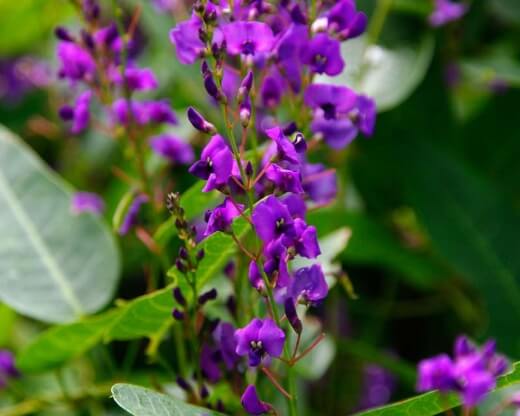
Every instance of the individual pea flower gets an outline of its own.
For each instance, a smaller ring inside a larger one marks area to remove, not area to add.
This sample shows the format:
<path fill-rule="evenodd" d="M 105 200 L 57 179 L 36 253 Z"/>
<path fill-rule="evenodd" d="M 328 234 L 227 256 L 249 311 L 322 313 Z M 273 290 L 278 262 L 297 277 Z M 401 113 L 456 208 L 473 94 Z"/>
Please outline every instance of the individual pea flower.
<path fill-rule="evenodd" d="M 125 86 L 127 88 L 131 91 L 144 91 L 153 90 L 158 87 L 158 82 L 152 70 L 148 68 L 126 67 L 124 73 L 124 78 L 119 68 L 114 67 L 109 72 L 111 80 L 117 85 Z"/>
<path fill-rule="evenodd" d="M 216 348 L 212 348 L 205 344 L 202 347 L 200 357 L 200 366 L 203 377 L 211 383 L 215 383 L 219 381 L 222 377 L 222 373 L 219 367 L 218 359 L 219 357 L 218 351 Z"/>
<path fill-rule="evenodd" d="M 237 343 L 236 352 L 239 356 L 243 356 L 247 355 L 249 359 L 249 365 L 255 367 L 259 365 L 264 357 L 268 356 L 273 357 L 279 357 L 282 352 L 285 340 L 285 334 L 276 324 L 271 318 L 262 319 L 254 318 L 247 326 L 236 330 L 234 336 Z"/>
<path fill-rule="evenodd" d="M 272 109 L 276 107 L 280 104 L 285 88 L 285 81 L 282 77 L 277 70 L 273 69 L 263 80 L 260 90 L 260 94 L 262 106 L 268 109 Z"/>
<path fill-rule="evenodd" d="M 148 197 L 143 194 L 139 194 L 134 198 L 127 211 L 126 215 L 123 220 L 120 226 L 118 231 L 120 235 L 126 235 L 133 227 L 137 222 L 139 213 L 142 205 L 148 202 Z"/>
<path fill-rule="evenodd" d="M 93 78 L 95 73 L 96 67 L 95 62 L 90 53 L 79 45 L 75 43 L 67 41 L 62 41 L 58 43 L 57 52 L 61 65 L 58 74 L 59 78 L 67 78 L 72 81 L 89 80 Z"/>
<path fill-rule="evenodd" d="M 254 385 L 248 385 L 243 394 L 241 398 L 241 403 L 244 409 L 248 414 L 253 415 L 260 415 L 268 413 L 272 408 L 270 405 L 260 400 L 257 393 L 256 389 Z"/>
<path fill-rule="evenodd" d="M 189 172 L 198 177 L 208 181 L 202 191 L 207 192 L 222 186 L 225 186 L 232 175 L 236 175 L 236 170 L 233 155 L 228 145 L 220 135 L 214 135 L 205 147 L 202 152 L 200 160 L 196 162 L 190 167 Z"/>
<path fill-rule="evenodd" d="M 114 123 L 124 125 L 134 122 L 138 125 L 142 126 L 150 124 L 160 124 L 165 123 L 175 125 L 178 121 L 173 111 L 167 101 L 163 100 L 154 101 L 152 100 L 138 101 L 121 98 L 114 101 L 111 107 L 111 117 Z"/>
<path fill-rule="evenodd" d="M 435 0 L 435 7 L 433 11 L 428 18 L 430 25 L 434 27 L 438 27 L 459 19 L 466 14 L 468 10 L 468 6 L 463 3 L 454 2 L 451 0 Z"/>
<path fill-rule="evenodd" d="M 456 339 L 453 359 L 446 354 L 442 354 L 420 362 L 418 368 L 418 378 L 417 391 L 424 391 L 437 389 L 443 392 L 454 391 L 460 395 L 465 406 L 471 408 L 481 402 L 485 397 L 496 385 L 496 378 L 507 371 L 508 363 L 505 357 L 496 353 L 495 341 L 489 340 L 480 349 L 464 336 L 460 336 Z"/>
<path fill-rule="evenodd" d="M 84 92 L 77 98 L 73 107 L 68 105 L 62 106 L 59 111 L 60 117 L 65 121 L 72 121 L 71 133 L 75 134 L 79 134 L 87 128 L 90 121 L 90 105 L 92 94 L 90 90 Z"/>
<path fill-rule="evenodd" d="M 191 164 L 194 160 L 194 153 L 190 144 L 170 134 L 165 133 L 160 135 L 154 136 L 150 138 L 150 146 L 155 153 L 175 164 Z"/>
<path fill-rule="evenodd" d="M 271 164 L 267 169 L 265 173 L 265 177 L 274 184 L 276 189 L 283 193 L 288 192 L 299 194 L 304 193 L 301 181 L 301 175 L 299 171 L 284 168 L 277 164 Z"/>
<path fill-rule="evenodd" d="M 96 215 L 101 215 L 105 208 L 104 200 L 98 195 L 94 193 L 86 192 L 77 192 L 72 196 L 71 205 L 71 210 L 75 215 L 80 214 L 85 212 L 89 212 Z"/>
<path fill-rule="evenodd" d="M 294 275 L 289 291 L 290 296 L 300 303 L 317 306 L 328 294 L 328 288 L 323 271 L 320 265 L 314 263 L 314 265 L 297 270 Z"/>
<path fill-rule="evenodd" d="M 205 46 L 199 36 L 199 32 L 202 27 L 203 23 L 200 17 L 194 12 L 191 17 L 186 21 L 181 22 L 174 28 L 170 32 L 170 41 L 175 45 L 177 57 L 182 64 L 192 64 L 204 55 Z"/>
<path fill-rule="evenodd" d="M 15 367 L 15 362 L 13 354 L 9 350 L 2 349 L 0 352 L 0 389 L 6 386 L 10 379 L 16 378 L 20 376 L 19 370 Z"/>
<path fill-rule="evenodd" d="M 340 0 L 326 13 L 327 23 L 327 27 L 330 32 L 339 35 L 340 39 L 345 40 L 357 37 L 363 33 L 367 26 L 367 15 L 363 12 L 357 11 L 354 1 L 350 0 Z"/>
<path fill-rule="evenodd" d="M 271 195 L 264 200 L 257 204 L 253 211 L 252 219 L 256 232 L 260 239 L 266 243 L 268 243 L 279 238 L 283 235 L 287 237 L 294 237 L 295 233 L 294 226 L 294 222 L 290 212 L 287 206 L 274 196 Z"/>
<path fill-rule="evenodd" d="M 340 49 L 340 45 L 339 41 L 330 38 L 327 34 L 319 33 L 314 37 L 302 51 L 301 59 L 303 63 L 309 66 L 310 70 L 314 73 L 322 74 L 324 73 L 330 76 L 334 76 L 340 74 L 344 68 L 344 62 L 341 56 Z"/>
<path fill-rule="evenodd" d="M 188 107 L 187 113 L 188 119 L 194 128 L 204 133 L 211 134 L 216 133 L 216 129 L 214 125 L 209 122 L 198 112 L 192 107 Z"/>
<path fill-rule="evenodd" d="M 233 22 L 222 26 L 222 30 L 226 42 L 227 52 L 231 55 L 238 55 L 253 56 L 257 54 L 270 52 L 274 46 L 275 40 L 272 30 L 266 23 L 253 21 L 245 22 Z"/>
<path fill-rule="evenodd" d="M 239 216 L 244 209 L 244 205 L 235 203 L 230 198 L 226 198 L 223 203 L 208 212 L 206 217 L 207 221 L 207 226 L 204 232 L 204 237 L 207 237 L 217 231 L 227 231 L 235 218 Z"/>
<path fill-rule="evenodd" d="M 239 357 L 236 352 L 237 343 L 234 336 L 235 330 L 234 326 L 230 323 L 226 322 L 219 322 L 219 323 L 213 332 L 213 338 L 220 351 L 222 360 L 227 368 L 229 370 L 233 369 L 236 365 L 239 359 Z"/>
<path fill-rule="evenodd" d="M 296 253 L 303 257 L 310 258 L 310 259 L 315 258 L 321 253 L 317 237 L 317 231 L 315 227 L 307 225 L 304 220 L 297 218 L 294 220 L 295 234 L 293 238 L 283 239 L 286 245 L 294 246 Z"/>
<path fill-rule="evenodd" d="M 274 127 L 265 131 L 266 135 L 272 140 L 276 146 L 277 158 L 279 160 L 286 161 L 290 163 L 298 165 L 299 163 L 299 156 L 294 144 L 286 137 L 283 131 L 280 127 Z"/>

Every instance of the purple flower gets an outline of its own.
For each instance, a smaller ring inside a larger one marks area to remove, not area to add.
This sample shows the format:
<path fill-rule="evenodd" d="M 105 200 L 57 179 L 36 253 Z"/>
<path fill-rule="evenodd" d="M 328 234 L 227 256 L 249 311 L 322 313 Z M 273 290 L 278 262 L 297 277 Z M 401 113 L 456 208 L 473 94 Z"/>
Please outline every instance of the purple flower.
<path fill-rule="evenodd" d="M 104 211 L 105 205 L 103 199 L 98 195 L 93 193 L 85 192 L 77 192 L 72 196 L 71 205 L 71 209 L 74 214 L 78 214 L 88 212 L 99 215 Z"/>
<path fill-rule="evenodd" d="M 175 28 L 170 31 L 170 41 L 175 45 L 177 56 L 180 62 L 184 64 L 191 64 L 204 55 L 205 46 L 199 36 L 199 31 L 202 27 L 202 20 L 194 13 L 189 20 L 179 23 Z"/>
<path fill-rule="evenodd" d="M 15 366 L 15 362 L 13 354 L 9 351 L 4 349 L 0 351 L 0 388 L 6 387 L 5 386 L 9 380 L 9 379 L 19 377 L 20 373 Z"/>
<path fill-rule="evenodd" d="M 95 63 L 89 52 L 85 50 L 75 43 L 62 41 L 58 45 L 57 51 L 58 57 L 61 63 L 61 66 L 58 73 L 61 78 L 68 78 L 74 81 L 86 79 L 91 79 L 94 75 L 96 67 Z"/>
<path fill-rule="evenodd" d="M 281 160 L 296 164 L 299 164 L 299 159 L 298 154 L 295 148 L 293 143 L 284 135 L 283 130 L 279 127 L 274 127 L 269 129 L 265 132 L 268 137 L 273 140 L 276 145 L 278 159 Z"/>
<path fill-rule="evenodd" d="M 92 93 L 89 89 L 80 95 L 77 99 L 73 107 L 66 105 L 60 108 L 60 117 L 64 120 L 68 121 L 72 121 L 71 133 L 75 134 L 79 134 L 87 128 L 90 121 L 90 104 Z"/>
<path fill-rule="evenodd" d="M 318 133 L 322 136 L 324 141 L 333 149 L 342 149 L 349 145 L 356 137 L 358 133 L 358 130 L 354 124 L 350 119 L 330 120 L 323 118 L 316 118 L 311 124 L 311 129 L 314 133 Z"/>
<path fill-rule="evenodd" d="M 108 50 L 114 53 L 118 53 L 122 50 L 123 44 L 122 39 L 120 38 L 117 26 L 114 22 L 109 25 L 98 30 L 94 34 L 94 42 L 99 48 Z"/>
<path fill-rule="evenodd" d="M 466 336 L 457 337 L 454 349 L 454 360 L 445 354 L 421 361 L 418 367 L 418 381 L 417 390 L 422 391 L 437 389 L 444 392 L 453 391 L 460 394 L 465 405 L 469 407 L 474 407 L 496 386 L 496 377 L 505 373 L 508 367 L 508 363 L 504 356 L 496 353 L 495 341 L 491 340 L 485 343 L 481 348 L 477 348 Z"/>
<path fill-rule="evenodd" d="M 303 219 L 296 218 L 294 221 L 295 231 L 295 236 L 292 240 L 290 244 L 294 245 L 297 253 L 302 256 L 308 258 L 316 258 L 321 252 L 318 241 L 316 228 L 313 226 L 308 226 Z"/>
<path fill-rule="evenodd" d="M 117 123 L 124 125 L 128 124 L 132 120 L 139 125 L 145 125 L 153 123 L 158 124 L 162 123 L 177 124 L 177 119 L 173 111 L 167 101 L 163 100 L 157 101 L 138 101 L 132 100 L 129 105 L 128 100 L 121 98 L 113 102 L 111 110 L 112 119 Z"/>
<path fill-rule="evenodd" d="M 363 410 L 383 405 L 389 402 L 390 397 L 396 386 L 396 381 L 394 376 L 384 368 L 374 364 L 369 364 L 363 367 L 363 372 L 362 395 L 358 408 L 355 410 Z"/>
<path fill-rule="evenodd" d="M 198 177 L 208 181 L 202 191 L 206 192 L 210 191 L 226 184 L 234 172 L 234 162 L 233 155 L 227 144 L 220 135 L 214 135 L 205 147 L 202 152 L 200 160 L 196 162 L 190 167 L 189 172 Z"/>
<path fill-rule="evenodd" d="M 333 119 L 337 119 L 348 114 L 356 105 L 357 97 L 356 93 L 347 87 L 325 84 L 312 84 L 305 89 L 304 97 L 304 101 L 306 105 L 317 112 L 317 115 L 322 117 L 328 120 Z"/>
<path fill-rule="evenodd" d="M 234 336 L 237 343 L 236 353 L 241 356 L 249 356 L 249 365 L 254 367 L 259 365 L 263 357 L 267 355 L 274 357 L 279 357 L 282 352 L 285 340 L 285 334 L 276 324 L 272 319 L 267 318 L 263 320 L 256 318 L 243 328 L 237 329 Z"/>
<path fill-rule="evenodd" d="M 217 231 L 226 231 L 232 223 L 233 219 L 239 216 L 244 209 L 244 206 L 240 204 L 235 204 L 230 198 L 226 198 L 223 203 L 207 213 L 207 226 L 203 236 L 206 237 Z"/>
<path fill-rule="evenodd" d="M 322 74 L 324 73 L 330 76 L 334 76 L 339 74 L 343 71 L 344 63 L 340 51 L 340 45 L 339 41 L 329 38 L 327 34 L 319 33 L 308 43 L 307 47 L 302 50 L 301 58 L 303 63 L 309 66 L 312 72 Z"/>
<path fill-rule="evenodd" d="M 193 162 L 194 158 L 193 150 L 190 144 L 170 134 L 162 134 L 150 138 L 150 146 L 155 153 L 167 159 L 174 164 L 180 163 L 181 164 L 188 164 Z"/>
<path fill-rule="evenodd" d="M 266 171 L 265 176 L 267 179 L 275 184 L 276 188 L 282 192 L 303 193 L 304 191 L 302 187 L 301 180 L 301 176 L 299 172 L 288 169 L 283 168 L 277 164 L 271 164 Z"/>
<path fill-rule="evenodd" d="M 210 348 L 208 345 L 204 344 L 201 351 L 200 358 L 200 366 L 202 374 L 210 383 L 215 383 L 219 381 L 222 375 L 217 361 L 215 356 L 218 351 L 213 348 Z"/>
<path fill-rule="evenodd" d="M 294 223 L 287 206 L 282 203 L 274 196 L 269 196 L 257 205 L 253 211 L 252 220 L 256 231 L 261 240 L 268 243 L 282 236 L 283 235 L 294 236 Z"/>
<path fill-rule="evenodd" d="M 142 205 L 148 202 L 148 198 L 145 194 L 141 194 L 136 196 L 130 205 L 125 216 L 121 225 L 120 224 L 119 233 L 121 235 L 126 235 L 137 222 L 138 218 L 138 215 Z"/>
<path fill-rule="evenodd" d="M 365 31 L 367 24 L 367 17 L 365 13 L 357 11 L 353 0 L 340 0 L 331 8 L 327 14 L 328 29 L 335 33 L 339 33 L 341 38 L 345 40 L 347 39 L 354 38 L 360 35 Z"/>
<path fill-rule="evenodd" d="M 431 26 L 438 27 L 459 19 L 467 13 L 468 7 L 466 4 L 461 3 L 457 3 L 450 0 L 435 0 L 435 6 L 434 10 L 430 15 L 428 19 Z"/>
<path fill-rule="evenodd" d="M 272 30 L 267 24 L 260 22 L 233 22 L 223 26 L 222 29 L 227 47 L 227 52 L 232 55 L 253 55 L 265 52 L 270 52 L 274 44 L 275 39 Z"/>
<path fill-rule="evenodd" d="M 122 85 L 126 83 L 127 88 L 133 91 L 144 91 L 156 89 L 158 86 L 157 80 L 152 70 L 148 68 L 126 68 L 125 71 L 124 81 L 120 70 L 118 68 L 113 68 L 110 74 L 112 81 L 118 85 Z"/>
<path fill-rule="evenodd" d="M 312 201 L 321 204 L 326 204 L 335 198 L 337 193 L 337 180 L 335 171 L 332 169 L 328 169 L 322 164 L 311 164 L 305 163 L 302 167 L 302 175 L 303 179 L 302 181 L 303 189 Z"/>
<path fill-rule="evenodd" d="M 315 305 L 322 301 L 328 294 L 328 286 L 326 282 L 325 277 L 321 268 L 318 264 L 314 264 L 314 265 L 297 270 L 294 276 L 289 292 L 290 296 L 301 303 L 308 304 L 313 304 Z"/>
<path fill-rule="evenodd" d="M 271 407 L 267 404 L 259 399 L 256 389 L 254 385 L 248 385 L 241 398 L 241 403 L 244 409 L 248 414 L 253 415 L 261 415 L 269 412 Z"/>
<path fill-rule="evenodd" d="M 260 91 L 260 95 L 263 108 L 273 108 L 280 104 L 280 103 L 284 89 L 283 79 L 280 74 L 276 71 L 271 71 L 271 74 L 265 77 L 262 84 Z"/>
<path fill-rule="evenodd" d="M 213 337 L 217 345 L 220 349 L 222 359 L 228 369 L 234 368 L 236 364 L 240 357 L 236 354 L 236 349 L 237 345 L 234 336 L 235 330 L 234 326 L 230 323 L 224 322 L 220 322 L 216 328 L 213 333 Z"/>
<path fill-rule="evenodd" d="M 275 240 L 268 244 L 264 251 L 265 260 L 264 269 L 265 273 L 270 277 L 272 281 L 276 282 L 276 288 L 283 288 L 287 287 L 290 281 L 290 277 L 287 264 L 289 255 L 287 249 L 280 240 Z"/>

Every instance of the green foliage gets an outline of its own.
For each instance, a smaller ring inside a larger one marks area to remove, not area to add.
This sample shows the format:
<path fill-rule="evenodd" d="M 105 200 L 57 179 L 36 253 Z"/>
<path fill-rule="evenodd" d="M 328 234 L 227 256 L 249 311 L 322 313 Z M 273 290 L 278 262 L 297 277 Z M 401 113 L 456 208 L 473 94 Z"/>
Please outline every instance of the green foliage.
<path fill-rule="evenodd" d="M 137 416 L 218 416 L 223 414 L 211 410 L 190 405 L 179 399 L 144 388 L 137 386 L 126 384 L 117 384 L 112 387 L 112 392 L 113 398 L 119 406 L 131 414 Z"/>
<path fill-rule="evenodd" d="M 0 247 L 1 269 L 6 271 L 0 282 L 0 299 L 22 314 L 50 322 L 66 322 L 83 315 L 98 311 L 112 298 L 119 275 L 119 254 L 111 234 L 101 220 L 90 214 L 74 216 L 70 211 L 72 193 L 69 186 L 47 168 L 27 146 L 2 127 L 0 131 L 0 211 L 2 215 L 2 243 Z"/>

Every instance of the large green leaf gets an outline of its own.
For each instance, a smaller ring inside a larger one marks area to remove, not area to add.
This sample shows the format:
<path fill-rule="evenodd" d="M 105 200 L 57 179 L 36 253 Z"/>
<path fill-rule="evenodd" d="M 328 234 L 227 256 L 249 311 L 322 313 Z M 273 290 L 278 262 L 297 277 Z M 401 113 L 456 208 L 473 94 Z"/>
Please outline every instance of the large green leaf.
<path fill-rule="evenodd" d="M 379 111 L 385 111 L 393 108 L 408 98 L 424 77 L 431 61 L 433 55 L 434 45 L 433 36 L 426 35 L 421 38 L 419 43 L 399 46 L 391 49 L 377 45 L 368 45 L 366 35 L 344 43 L 342 47 L 342 55 L 346 63 L 344 72 L 337 77 L 332 78 L 320 77 L 320 81 L 346 85 L 375 99 Z"/>
<path fill-rule="evenodd" d="M 54 368 L 82 354 L 96 344 L 102 341 L 137 339 L 143 337 L 152 337 L 162 332 L 166 328 L 173 323 L 171 312 L 174 305 L 171 293 L 173 284 L 165 288 L 123 304 L 100 315 L 75 323 L 50 329 L 42 334 L 20 353 L 17 360 L 18 367 L 25 372 L 39 372 Z M 236 248 L 232 238 L 222 233 L 215 233 L 199 244 L 198 249 L 204 248 L 206 254 L 200 265 L 197 275 L 197 280 L 199 287 L 204 286 L 228 261 L 235 252 Z M 238 218 L 233 225 L 236 235 L 241 238 L 247 233 L 251 226 L 243 219 Z M 181 283 L 185 280 L 177 273 L 176 269 L 172 269 L 169 274 Z M 186 298 L 191 299 L 190 292 L 186 290 Z"/>
<path fill-rule="evenodd" d="M 117 404 L 129 413 L 135 416 L 222 416 L 222 413 L 216 412 L 212 410 L 191 405 L 184 402 L 171 396 L 156 392 L 152 390 L 137 386 L 128 384 L 117 384 L 112 387 L 112 395 Z"/>
<path fill-rule="evenodd" d="M 357 414 L 357 416 L 434 416 L 446 410 L 459 406 L 461 403 L 458 397 L 454 395 L 442 395 L 438 392 L 434 391 L 392 404 L 382 407 L 363 412 Z M 520 382 L 520 363 L 516 363 L 512 372 L 498 379 L 498 386 L 496 392 Z"/>
<path fill-rule="evenodd" d="M 18 312 L 44 321 L 55 322 L 65 322 L 99 310 L 112 298 L 119 274 L 119 254 L 112 235 L 102 221 L 91 214 L 73 215 L 70 210 L 72 191 L 69 186 L 47 168 L 29 148 L 5 129 L 0 128 L 0 227 L 2 234 L 0 245 L 0 299 Z"/>
<path fill-rule="evenodd" d="M 430 146 L 420 146 L 409 143 L 408 149 L 414 148 L 413 157 L 409 157 L 409 169 L 413 174 L 407 176 L 406 182 L 410 201 L 416 209 L 419 219 L 426 227 L 434 245 L 447 260 L 478 289 L 486 303 L 489 320 L 489 333 L 496 337 L 503 350 L 514 356 L 520 354 L 520 339 L 516 332 L 517 323 L 520 319 L 520 260 L 517 243 L 520 230 L 520 217 L 507 200 L 489 183 L 461 164 L 444 155 L 437 152 Z"/>

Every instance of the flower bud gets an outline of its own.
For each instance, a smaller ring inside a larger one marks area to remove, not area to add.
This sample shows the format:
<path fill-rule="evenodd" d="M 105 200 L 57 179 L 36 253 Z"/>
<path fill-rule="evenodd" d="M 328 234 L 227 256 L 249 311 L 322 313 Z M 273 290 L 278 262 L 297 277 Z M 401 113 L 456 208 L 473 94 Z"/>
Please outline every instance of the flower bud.
<path fill-rule="evenodd" d="M 179 258 L 178 257 L 175 263 L 175 264 L 177 268 L 180 272 L 185 273 L 187 272 L 187 268 L 185 263 Z"/>
<path fill-rule="evenodd" d="M 173 290 L 173 295 L 174 299 L 181 305 L 184 306 L 188 305 L 187 304 L 186 300 L 182 293 L 181 289 L 179 287 L 175 287 Z"/>
<path fill-rule="evenodd" d="M 74 42 L 74 40 L 73 38 L 66 28 L 59 26 L 55 28 L 55 36 L 60 40 L 68 42 Z"/>
<path fill-rule="evenodd" d="M 251 102 L 249 96 L 246 96 L 244 100 L 240 103 L 239 110 L 239 115 L 241 122 L 242 126 L 246 129 L 249 125 L 251 117 Z"/>
<path fill-rule="evenodd" d="M 208 72 L 210 72 L 209 66 L 206 60 L 203 60 L 201 66 L 201 72 L 204 77 Z"/>
<path fill-rule="evenodd" d="M 201 385 L 203 386 L 200 389 L 200 396 L 202 399 L 206 399 L 209 395 L 209 392 L 206 386 L 205 385 Z"/>
<path fill-rule="evenodd" d="M 187 260 L 189 258 L 188 253 L 185 247 L 181 247 L 179 250 L 179 257 L 183 258 L 181 259 Z"/>
<path fill-rule="evenodd" d="M 253 83 L 253 71 L 250 70 L 246 75 L 242 81 L 240 86 L 238 90 L 237 97 L 238 101 L 243 101 L 246 96 L 248 96 L 251 90 Z"/>
<path fill-rule="evenodd" d="M 225 97 L 220 90 L 215 81 L 213 75 L 209 70 L 205 75 L 204 78 L 204 86 L 208 94 L 217 101 L 221 102 L 225 102 Z"/>
<path fill-rule="evenodd" d="M 292 21 L 296 24 L 301 24 L 306 25 L 307 23 L 307 18 L 298 4 L 296 4 L 291 10 L 290 14 L 291 16 Z"/>
<path fill-rule="evenodd" d="M 84 44 L 88 49 L 93 50 L 95 47 L 94 39 L 93 39 L 92 35 L 84 30 L 82 30 L 81 33 L 81 37 Z"/>
<path fill-rule="evenodd" d="M 293 298 L 290 297 L 286 299 L 284 304 L 286 317 L 287 317 L 288 321 L 297 334 L 301 334 L 302 330 L 302 323 L 297 314 Z"/>
<path fill-rule="evenodd" d="M 204 249 L 200 249 L 197 253 L 196 257 L 197 261 L 201 261 L 204 257 L 205 256 L 205 252 Z"/>
<path fill-rule="evenodd" d="M 289 123 L 284 127 L 283 128 L 283 134 L 286 136 L 290 136 L 295 133 L 298 129 L 298 128 L 295 122 L 294 121 Z"/>
<path fill-rule="evenodd" d="M 217 290 L 214 288 L 206 292 L 199 296 L 198 300 L 198 304 L 202 306 L 203 305 L 209 301 L 212 300 L 216 299 L 217 295 Z"/>
<path fill-rule="evenodd" d="M 294 147 L 297 152 L 301 154 L 304 153 L 307 149 L 307 145 L 304 137 L 303 134 L 298 132 L 295 136 L 293 143 Z"/>
<path fill-rule="evenodd" d="M 192 392 L 192 388 L 190 384 L 183 378 L 179 376 L 180 377 L 177 377 L 176 381 L 179 386 L 180 387 L 184 390 L 189 393 Z"/>
<path fill-rule="evenodd" d="M 172 316 L 175 320 L 180 321 L 184 320 L 185 316 L 184 312 L 183 312 L 178 309 L 173 309 L 172 314 Z"/>
<path fill-rule="evenodd" d="M 214 125 L 205 120 L 201 114 L 196 111 L 193 107 L 189 107 L 187 112 L 188 118 L 193 127 L 198 130 L 205 133 L 210 134 L 215 134 L 217 131 Z"/>
<path fill-rule="evenodd" d="M 69 121 L 73 119 L 74 117 L 74 110 L 71 106 L 65 105 L 59 109 L 59 115 L 61 119 L 65 121 Z"/>
<path fill-rule="evenodd" d="M 252 176 L 254 172 L 253 171 L 253 166 L 251 162 L 249 161 L 248 161 L 245 168 L 245 174 L 249 177 L 251 177 Z"/>

